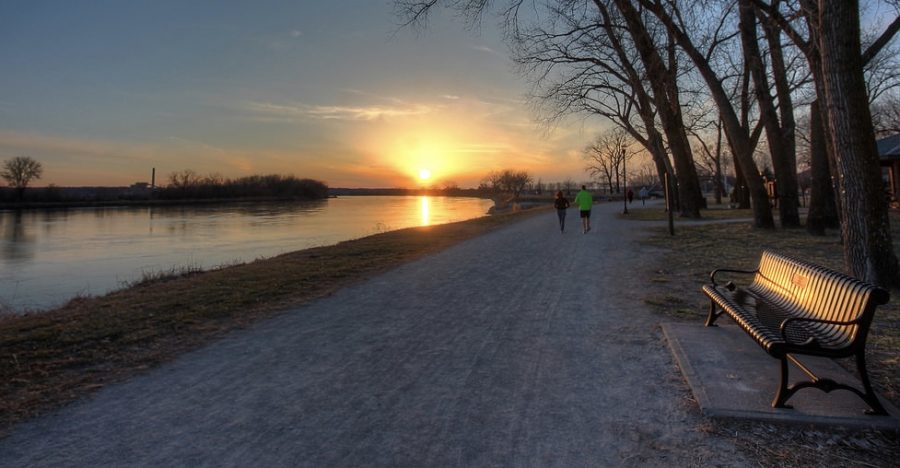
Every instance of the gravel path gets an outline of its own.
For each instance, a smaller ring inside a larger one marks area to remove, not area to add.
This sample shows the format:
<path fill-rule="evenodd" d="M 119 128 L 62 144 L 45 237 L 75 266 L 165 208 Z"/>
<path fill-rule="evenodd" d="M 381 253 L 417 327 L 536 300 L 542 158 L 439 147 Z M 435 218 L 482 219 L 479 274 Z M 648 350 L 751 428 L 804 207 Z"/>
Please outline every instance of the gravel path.
<path fill-rule="evenodd" d="M 654 316 L 628 290 L 644 286 L 640 273 L 654 254 L 635 243 L 642 226 L 615 219 L 618 203 L 595 206 L 593 232 L 581 234 L 576 210 L 568 213 L 569 232 L 559 233 L 554 212 L 540 215 L 402 267 L 228 337 L 130 381 L 104 389 L 95 396 L 49 416 L 20 425 L 0 443 L 0 466 L 611 466 L 750 465 L 730 443 L 700 429 L 704 424 L 676 367 Z"/>

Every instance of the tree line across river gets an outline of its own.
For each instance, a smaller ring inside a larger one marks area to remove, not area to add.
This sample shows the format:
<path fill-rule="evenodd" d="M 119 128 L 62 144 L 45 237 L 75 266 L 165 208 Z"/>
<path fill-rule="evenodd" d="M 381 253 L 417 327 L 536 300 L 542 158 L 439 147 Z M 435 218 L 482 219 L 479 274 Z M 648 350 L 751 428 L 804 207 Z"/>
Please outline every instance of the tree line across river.
<path fill-rule="evenodd" d="M 31 182 L 40 178 L 43 172 L 42 164 L 29 157 L 17 157 L 5 161 L 0 168 L 0 175 L 10 186 L 0 188 L 0 203 L 16 204 L 23 203 L 78 203 L 157 200 L 167 201 L 182 200 L 214 200 L 256 198 L 295 199 L 321 199 L 329 197 L 329 188 L 323 181 L 286 175 L 253 175 L 231 179 L 216 175 L 201 176 L 192 170 L 188 170 L 172 173 L 166 186 L 154 187 L 146 183 L 140 183 L 127 187 L 60 187 L 53 185 L 36 188 L 27 188 Z"/>

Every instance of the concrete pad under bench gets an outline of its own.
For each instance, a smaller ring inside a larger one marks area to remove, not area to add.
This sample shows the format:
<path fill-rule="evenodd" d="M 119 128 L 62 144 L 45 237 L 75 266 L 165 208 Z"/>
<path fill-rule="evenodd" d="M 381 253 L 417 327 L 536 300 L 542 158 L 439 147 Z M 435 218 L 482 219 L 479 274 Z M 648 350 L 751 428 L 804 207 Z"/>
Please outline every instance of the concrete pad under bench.
<path fill-rule="evenodd" d="M 900 431 L 900 410 L 879 395 L 879 400 L 891 416 L 873 416 L 862 413 L 868 407 L 862 399 L 850 391 L 838 390 L 829 393 L 813 388 L 801 389 L 788 402 L 794 409 L 770 407 L 779 383 L 779 361 L 768 355 L 739 327 L 722 318 L 716 327 L 706 327 L 699 323 L 664 323 L 662 327 L 671 349 L 704 415 L 714 418 L 748 419 L 769 422 L 794 423 L 804 425 L 825 425 Z M 800 360 L 819 376 L 861 387 L 857 378 L 830 359 L 806 356 L 799 356 Z M 790 376 L 791 384 L 809 378 L 791 362 Z M 870 372 L 874 363 L 868 362 Z"/>

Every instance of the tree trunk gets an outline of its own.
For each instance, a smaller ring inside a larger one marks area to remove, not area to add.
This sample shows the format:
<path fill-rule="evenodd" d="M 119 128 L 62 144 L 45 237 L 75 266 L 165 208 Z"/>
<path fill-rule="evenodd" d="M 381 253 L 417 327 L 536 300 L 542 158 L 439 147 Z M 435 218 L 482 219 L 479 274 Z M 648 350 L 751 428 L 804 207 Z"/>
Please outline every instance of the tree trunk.
<path fill-rule="evenodd" d="M 732 199 L 733 203 L 736 203 L 738 209 L 751 209 L 750 191 L 747 186 L 747 183 L 740 166 L 735 158 L 734 164 L 735 170 L 735 184 L 732 195 Z"/>
<path fill-rule="evenodd" d="M 660 183 L 665 180 L 667 173 L 670 180 L 674 180 L 674 170 L 665 150 L 664 142 L 661 134 L 654 127 L 648 127 L 648 138 L 650 146 L 650 151 L 654 161 Z M 649 117 L 649 121 L 653 123 L 653 113 Z"/>
<path fill-rule="evenodd" d="M 742 127 L 728 95 L 723 88 L 723 84 L 702 53 L 694 45 L 686 33 L 677 27 L 672 19 L 660 5 L 647 0 L 640 0 L 641 5 L 649 9 L 666 27 L 689 57 L 705 81 L 716 104 L 737 163 L 744 175 L 750 195 L 755 227 L 769 229 L 775 228 L 771 208 L 766 190 L 753 158 L 751 142 L 747 129 Z M 616 1 L 624 9 L 630 9 L 637 14 L 630 2 L 623 0 Z"/>
<path fill-rule="evenodd" d="M 721 205 L 723 197 L 726 196 L 726 186 L 722 166 L 722 127 L 721 120 L 717 120 L 717 137 L 715 154 L 714 158 L 716 183 L 715 200 L 717 204 Z"/>
<path fill-rule="evenodd" d="M 702 192 L 696 165 L 693 156 L 693 152 L 684 122 L 678 82 L 679 66 L 677 59 L 677 48 L 675 40 L 670 34 L 667 38 L 668 65 L 666 69 L 669 75 L 665 81 L 666 99 L 672 119 L 676 124 L 677 131 L 676 135 L 680 141 L 679 145 L 682 149 L 683 167 L 681 166 L 678 174 L 679 184 L 683 186 L 679 193 L 681 217 L 700 218 L 700 209 L 707 209 L 707 202 Z"/>
<path fill-rule="evenodd" d="M 652 157 L 660 184 L 664 181 L 668 175 L 670 181 L 675 181 L 675 172 L 672 162 L 667 153 L 663 137 L 657 127 L 656 117 L 657 113 L 653 101 L 645 86 L 648 80 L 632 66 L 632 61 L 626 47 L 622 44 L 608 8 L 603 2 L 597 1 L 595 3 L 602 17 L 605 30 L 612 46 L 618 56 L 633 91 L 637 110 L 645 129 L 646 136 L 640 134 L 638 130 L 629 124 L 625 125 L 626 130 L 645 147 Z M 675 196 L 671 198 L 677 201 L 678 191 L 673 189 Z"/>
<path fill-rule="evenodd" d="M 840 227 L 835 203 L 835 199 L 825 142 L 825 133 L 822 123 L 822 116 L 818 100 L 814 100 L 811 105 L 810 114 L 810 148 L 811 170 L 810 196 L 807 220 L 807 230 L 811 235 L 822 236 L 826 235 L 826 229 L 836 229 Z"/>
<path fill-rule="evenodd" d="M 628 0 L 616 0 L 615 2 L 626 23 L 636 49 L 647 73 L 653 79 L 649 80 L 658 116 L 669 145 L 678 179 L 678 188 L 681 217 L 699 218 L 701 208 L 697 194 L 700 193 L 699 183 L 680 112 L 680 107 L 669 98 L 674 85 L 671 81 L 672 73 L 667 68 L 649 32 L 642 21 L 640 14 Z"/>
<path fill-rule="evenodd" d="M 859 21 L 857 0 L 832 1 L 818 0 L 820 28 L 819 43 L 825 106 L 834 150 L 833 157 L 838 170 L 838 184 L 842 195 L 841 214 L 845 266 L 850 274 L 872 283 L 884 286 L 897 284 L 898 262 L 892 246 L 887 204 L 884 198 L 877 150 L 868 102 L 861 53 Z"/>
<path fill-rule="evenodd" d="M 784 56 L 782 44 L 782 36 L 779 29 L 768 23 L 764 23 L 764 28 L 771 53 L 772 60 L 773 80 L 778 100 L 778 104 L 782 145 L 784 153 L 784 163 L 788 169 L 786 170 L 787 184 L 782 184 L 778 187 L 783 191 L 780 195 L 787 200 L 793 198 L 792 205 L 796 214 L 786 214 L 783 207 L 781 212 L 783 226 L 785 226 L 786 218 L 796 217 L 798 228 L 800 224 L 799 219 L 800 191 L 797 169 L 796 142 L 796 122 L 794 116 L 794 107 L 791 95 L 791 86 L 788 80 L 787 67 L 784 62 Z"/>
<path fill-rule="evenodd" d="M 739 5 L 740 28 L 744 57 L 747 62 L 754 85 L 761 119 L 767 135 L 776 183 L 776 193 L 779 203 L 779 211 L 782 228 L 800 228 L 798 187 L 796 172 L 796 158 L 792 138 L 787 137 L 793 133 L 793 128 L 782 128 L 774 101 L 770 93 L 770 87 L 759 48 L 757 32 L 757 22 L 753 7 L 748 0 L 740 0 Z M 780 72 L 784 74 L 783 63 L 777 55 L 778 50 L 772 50 L 773 75 L 780 71 L 773 65 L 782 64 Z"/>

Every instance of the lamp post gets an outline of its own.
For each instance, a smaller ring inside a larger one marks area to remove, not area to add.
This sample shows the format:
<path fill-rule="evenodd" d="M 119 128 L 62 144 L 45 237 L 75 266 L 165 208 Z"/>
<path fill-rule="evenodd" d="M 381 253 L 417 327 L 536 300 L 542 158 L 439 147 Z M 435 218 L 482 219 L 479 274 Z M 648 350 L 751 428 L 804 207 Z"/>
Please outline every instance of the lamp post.
<path fill-rule="evenodd" d="M 621 150 L 623 173 L 623 185 L 624 189 L 623 194 L 623 204 L 624 208 L 623 213 L 625 215 L 629 214 L 628 209 L 627 202 L 628 204 L 627 195 L 628 191 L 627 182 L 627 174 L 626 165 L 627 159 L 624 147 Z"/>

